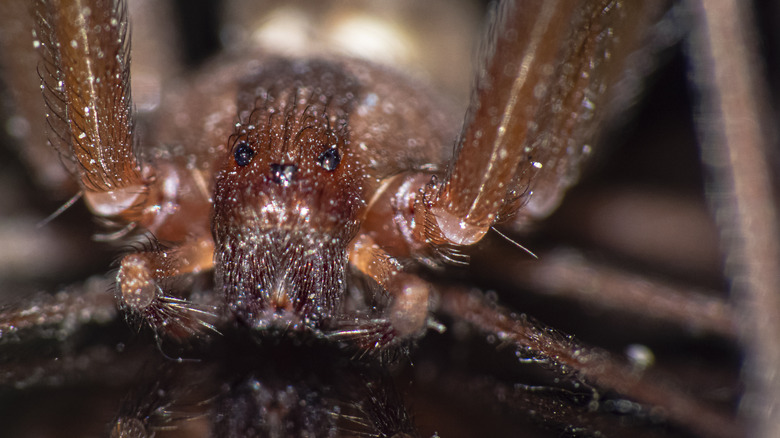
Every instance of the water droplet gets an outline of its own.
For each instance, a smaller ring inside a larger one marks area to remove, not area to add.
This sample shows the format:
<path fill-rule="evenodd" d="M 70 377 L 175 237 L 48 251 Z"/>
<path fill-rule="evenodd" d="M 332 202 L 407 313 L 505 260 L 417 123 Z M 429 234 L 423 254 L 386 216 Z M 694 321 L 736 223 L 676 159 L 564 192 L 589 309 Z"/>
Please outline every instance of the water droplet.
<path fill-rule="evenodd" d="M 583 97 L 582 104 L 583 107 L 590 111 L 594 110 L 595 106 L 595 105 L 591 99 L 590 99 L 586 96 L 587 97 Z"/>

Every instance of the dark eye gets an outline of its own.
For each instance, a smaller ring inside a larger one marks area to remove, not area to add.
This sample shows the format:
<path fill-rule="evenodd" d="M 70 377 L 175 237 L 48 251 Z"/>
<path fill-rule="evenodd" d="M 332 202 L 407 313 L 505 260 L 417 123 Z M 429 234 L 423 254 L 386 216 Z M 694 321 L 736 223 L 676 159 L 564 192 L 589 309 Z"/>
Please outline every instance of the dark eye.
<path fill-rule="evenodd" d="M 331 148 L 322 153 L 319 157 L 318 160 L 319 165 L 328 171 L 332 171 L 336 169 L 340 162 L 341 158 L 339 153 L 336 148 Z"/>
<path fill-rule="evenodd" d="M 236 164 L 243 167 L 249 164 L 254 156 L 255 152 L 252 147 L 247 144 L 248 143 L 241 141 L 237 146 L 234 153 Z"/>

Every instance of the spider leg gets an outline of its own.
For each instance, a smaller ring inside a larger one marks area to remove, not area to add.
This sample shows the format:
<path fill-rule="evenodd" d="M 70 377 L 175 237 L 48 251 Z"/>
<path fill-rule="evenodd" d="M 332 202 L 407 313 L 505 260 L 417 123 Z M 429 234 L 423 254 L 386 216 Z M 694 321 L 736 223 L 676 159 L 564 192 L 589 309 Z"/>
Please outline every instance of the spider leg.
<path fill-rule="evenodd" d="M 0 3 L 0 49 L 10 61 L 2 66 L 2 76 L 5 83 L 14 85 L 6 87 L 14 109 L 10 118 L 6 121 L 9 127 L 8 132 L 18 145 L 21 158 L 31 168 L 38 183 L 54 191 L 63 197 L 69 196 L 73 185 L 70 176 L 60 161 L 58 153 L 48 145 L 46 130 L 33 128 L 45 119 L 45 110 L 40 101 L 40 80 L 34 73 L 40 58 L 35 52 L 30 50 L 33 44 L 33 39 L 30 30 L 34 27 L 27 2 L 5 1 Z"/>
<path fill-rule="evenodd" d="M 639 438 L 648 438 L 668 435 L 666 425 L 651 414 L 641 417 L 641 408 L 623 399 L 607 401 L 599 404 L 604 409 L 595 409 L 594 394 L 581 384 L 575 389 L 504 382 L 494 377 L 482 375 L 476 376 L 467 372 L 447 371 L 424 385 L 440 400 L 456 401 L 488 412 L 482 416 L 488 416 L 490 412 L 499 412 L 503 415 L 489 424 L 495 426 L 498 432 L 491 432 L 488 436 L 496 436 L 502 430 L 524 430 L 531 436 L 547 436 L 542 433 L 532 435 L 535 426 L 548 430 L 552 428 L 561 432 L 554 436 L 629 436 Z M 609 415 L 609 405 L 636 409 L 638 416 L 629 420 L 627 415 Z M 481 434 L 486 425 L 475 425 L 475 431 L 470 431 L 468 437 Z M 511 426 L 497 426 L 500 421 L 510 422 Z M 462 423 L 455 428 L 463 428 Z"/>
<path fill-rule="evenodd" d="M 429 284 L 415 275 L 404 272 L 400 263 L 383 250 L 366 234 L 356 239 L 350 252 L 350 263 L 361 272 L 376 281 L 382 289 L 391 294 L 391 301 L 383 313 L 384 319 L 392 330 L 380 343 L 386 343 L 397 337 L 406 337 L 421 333 L 425 327 L 428 314 Z"/>
<path fill-rule="evenodd" d="M 694 20 L 694 31 L 691 38 L 695 85 L 701 97 L 698 119 L 703 160 L 714 177 L 708 192 L 720 229 L 723 245 L 726 249 L 726 272 L 731 281 L 731 291 L 739 316 L 738 323 L 746 354 L 744 373 L 747 387 L 741 408 L 751 422 L 754 436 L 774 436 L 780 433 L 780 400 L 778 396 L 780 385 L 777 370 L 780 365 L 780 351 L 777 340 L 780 324 L 777 316 L 780 309 L 778 271 L 780 259 L 775 169 L 773 165 L 777 134 L 768 97 L 769 89 L 762 74 L 764 67 L 759 57 L 760 42 L 756 35 L 757 23 L 749 6 L 733 1 L 704 2 L 693 1 L 688 5 Z"/>
<path fill-rule="evenodd" d="M 496 222 L 504 220 L 522 206 L 520 222 L 545 216 L 559 203 L 563 193 L 576 179 L 583 159 L 590 153 L 595 128 L 613 103 L 617 94 L 631 94 L 632 89 L 622 89 L 616 82 L 623 76 L 627 61 L 642 43 L 647 29 L 659 16 L 660 2 L 645 6 L 597 0 L 584 5 L 570 1 L 502 3 L 492 28 L 490 44 L 486 51 L 486 67 L 478 73 L 475 90 L 453 158 L 445 178 L 426 187 L 424 196 L 415 208 L 416 221 L 430 225 L 424 230 L 426 240 L 434 245 L 467 245 L 479 241 Z"/>
<path fill-rule="evenodd" d="M 614 390 L 640 403 L 661 408 L 670 421 L 704 436 L 721 437 L 741 436 L 740 423 L 735 419 L 699 402 L 682 390 L 663 381 L 651 373 L 639 373 L 626 363 L 604 351 L 586 346 L 573 338 L 532 320 L 523 314 L 518 315 L 485 299 L 482 295 L 457 288 L 439 289 L 441 296 L 436 310 L 453 318 L 466 321 L 482 332 L 494 336 L 504 344 L 514 345 L 519 352 L 540 359 L 564 375 L 572 373 L 583 381 L 605 389 Z"/>
<path fill-rule="evenodd" d="M 67 288 L 55 294 L 41 294 L 23 303 L 8 305 L 0 311 L 0 344 L 27 339 L 30 333 L 35 333 L 35 337 L 66 338 L 87 323 L 105 324 L 117 317 L 116 305 L 110 294 L 106 293 L 110 288 L 110 283 L 104 278 L 94 277 L 83 284 Z"/>
<path fill-rule="evenodd" d="M 188 300 L 174 296 L 165 284 L 165 280 L 173 277 L 204 271 L 212 268 L 213 243 L 210 238 L 197 239 L 171 250 L 164 249 L 128 254 L 122 258 L 117 276 L 116 296 L 121 308 L 131 317 L 138 316 L 154 330 L 156 335 L 166 334 L 179 339 L 194 336 L 206 329 L 218 333 L 214 325 L 217 319 L 213 306 L 203 307 Z"/>
<path fill-rule="evenodd" d="M 142 176 L 141 165 L 134 150 L 134 124 L 130 86 L 129 27 L 126 3 L 119 1 L 95 0 L 87 3 L 51 2 L 40 0 L 33 5 L 32 10 L 35 22 L 34 43 L 44 59 L 39 69 L 44 97 L 48 109 L 47 120 L 53 133 L 51 140 L 65 160 L 71 163 L 71 169 L 84 191 L 85 199 L 95 213 L 104 216 L 127 215 L 138 207 L 147 191 L 149 175 Z"/>
<path fill-rule="evenodd" d="M 31 8 L 35 24 L 35 44 L 42 58 L 38 68 L 44 100 L 48 111 L 47 120 L 51 132 L 50 141 L 60 154 L 67 168 L 77 180 L 87 205 L 94 214 L 107 222 L 132 229 L 137 226 L 148 229 L 165 240 L 183 240 L 182 224 L 167 221 L 177 211 L 195 208 L 190 213 L 199 214 L 209 206 L 204 200 L 203 175 L 197 170 L 182 169 L 180 163 L 155 158 L 154 163 L 141 161 L 140 139 L 135 134 L 135 122 L 130 85 L 130 43 L 127 1 L 121 0 L 96 0 L 81 2 L 37 0 Z"/>
<path fill-rule="evenodd" d="M 122 355 L 128 334 L 125 323 L 118 321 L 116 303 L 109 291 L 112 286 L 111 281 L 104 277 L 93 277 L 82 283 L 69 286 L 54 294 L 40 293 L 22 302 L 6 304 L 0 310 L 0 358 L 4 371 L 0 379 L 0 386 L 17 388 L 41 386 L 59 386 L 72 382 L 99 382 L 108 380 L 117 383 L 126 381 L 140 363 L 136 355 Z M 98 337 L 93 334 L 96 327 L 100 328 Z"/>
<path fill-rule="evenodd" d="M 37 183 L 55 193 L 58 199 L 67 197 L 77 189 L 66 167 L 75 172 L 70 152 L 53 148 L 49 145 L 48 130 L 33 128 L 46 120 L 47 107 L 40 102 L 41 90 L 41 75 L 34 72 L 45 70 L 38 52 L 32 50 L 34 39 L 31 31 L 34 27 L 31 6 L 33 2 L 17 1 L 5 1 L 0 4 L 0 48 L 10 62 L 3 64 L 1 73 L 5 84 L 14 84 L 6 88 L 13 105 L 8 123 L 12 127 L 8 131 L 18 145 L 20 156 L 32 171 Z M 175 38 L 165 20 L 170 18 L 170 6 L 163 2 L 145 1 L 135 1 L 128 4 L 130 16 L 135 17 L 133 28 L 136 49 L 133 56 L 132 80 L 135 93 L 134 103 L 140 114 L 153 109 L 159 104 L 162 80 L 172 76 L 176 70 L 172 61 L 176 58 L 174 48 Z"/>
<path fill-rule="evenodd" d="M 672 324 L 697 334 L 711 333 L 730 340 L 736 340 L 736 319 L 733 309 L 725 299 L 719 297 L 722 293 L 701 288 L 686 286 L 646 276 L 610 265 L 589 260 L 586 255 L 572 248 L 559 248 L 552 251 L 540 253 L 539 260 L 528 261 L 512 258 L 512 252 L 501 249 L 494 244 L 491 248 L 491 258 L 475 256 L 473 264 L 479 276 L 486 279 L 501 278 L 512 287 L 575 300 L 585 305 L 628 312 L 642 318 L 664 324 Z"/>

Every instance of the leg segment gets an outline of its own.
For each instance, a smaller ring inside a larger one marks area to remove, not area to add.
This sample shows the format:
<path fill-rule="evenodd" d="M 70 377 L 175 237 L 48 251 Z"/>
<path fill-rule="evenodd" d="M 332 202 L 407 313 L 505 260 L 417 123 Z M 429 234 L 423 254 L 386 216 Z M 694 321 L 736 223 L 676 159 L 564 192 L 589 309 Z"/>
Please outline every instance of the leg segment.
<path fill-rule="evenodd" d="M 579 1 L 503 2 L 492 28 L 485 69 L 478 72 L 477 85 L 454 156 L 445 178 L 439 183 L 433 182 L 426 187 L 424 200 L 416 208 L 416 220 L 431 222 L 428 238 L 434 245 L 468 245 L 479 241 L 494 223 L 514 214 L 520 206 L 525 205 L 524 217 L 537 218 L 546 215 L 558 204 L 564 190 L 575 181 L 583 160 L 589 153 L 598 121 L 603 118 L 616 94 L 632 93 L 618 88 L 618 80 L 635 72 L 625 73 L 625 60 L 639 48 L 647 28 L 657 17 L 660 4 L 646 5 L 605 0 L 592 0 L 583 5 Z"/>
<path fill-rule="evenodd" d="M 386 316 L 395 336 L 405 337 L 420 333 L 425 327 L 428 314 L 429 287 L 428 283 L 416 276 L 402 271 L 402 266 L 393 258 L 372 241 L 370 237 L 364 235 L 357 239 L 350 253 L 350 262 L 361 272 L 374 280 L 386 291 L 392 295 L 390 303 L 385 312 Z"/>
<path fill-rule="evenodd" d="M 474 257 L 473 267 L 483 279 L 502 278 L 516 288 L 578 301 L 584 305 L 598 307 L 605 310 L 625 312 L 658 324 L 672 325 L 697 333 L 710 333 L 728 339 L 736 339 L 736 317 L 732 308 L 724 298 L 718 297 L 721 293 L 711 290 L 678 284 L 646 276 L 607 264 L 588 260 L 587 255 L 572 248 L 563 248 L 539 254 L 539 260 L 530 261 L 513 259 L 511 252 L 492 247 L 491 257 Z"/>
<path fill-rule="evenodd" d="M 327 335 L 334 339 L 351 339 L 361 348 L 368 351 L 379 351 L 398 340 L 412 338 L 423 333 L 428 323 L 430 284 L 415 275 L 403 271 L 403 266 L 370 237 L 364 233 L 356 239 L 349 250 L 350 265 L 375 282 L 379 287 L 378 296 L 364 296 L 366 311 L 360 310 L 355 319 L 345 315 Z"/>
<path fill-rule="evenodd" d="M 172 295 L 165 280 L 186 274 L 195 273 L 212 267 L 213 244 L 209 238 L 199 239 L 172 250 L 160 250 L 129 254 L 123 257 L 117 277 L 117 299 L 123 309 L 131 316 L 139 317 L 153 328 L 158 336 L 162 332 L 175 338 L 185 338 L 195 335 L 203 329 L 215 330 L 216 315 L 211 311 L 196 305 L 185 299 Z"/>
<path fill-rule="evenodd" d="M 78 3 L 64 0 L 39 0 L 31 7 L 35 21 L 34 44 L 44 58 L 38 69 L 45 102 L 48 109 L 47 120 L 53 134 L 50 139 L 62 156 L 83 189 L 87 203 L 96 214 L 103 216 L 119 216 L 129 221 L 134 220 L 132 212 L 141 206 L 152 174 L 144 175 L 134 149 L 134 125 L 130 87 L 129 26 L 125 2 L 106 0 L 92 0 Z"/>
<path fill-rule="evenodd" d="M 780 324 L 777 315 L 780 310 L 779 288 L 780 249 L 778 231 L 780 220 L 777 213 L 776 170 L 773 165 L 777 143 L 777 130 L 772 120 L 776 117 L 768 98 L 770 88 L 763 77 L 764 68 L 759 56 L 759 47 L 763 45 L 756 36 L 755 30 L 758 26 L 750 8 L 740 2 L 730 1 L 694 1 L 689 4 L 694 23 L 692 60 L 696 89 L 701 101 L 697 119 L 703 160 L 712 176 L 708 192 L 720 230 L 722 244 L 728 252 L 724 259 L 731 284 L 732 299 L 736 303 L 738 328 L 745 345 L 744 373 L 747 389 L 742 401 L 743 412 L 752 424 L 755 436 L 774 436 L 780 434 L 780 400 L 777 396 L 780 386 L 777 370 L 780 365 L 780 345 L 777 341 Z"/>
<path fill-rule="evenodd" d="M 96 192 L 107 192 L 131 186 L 142 186 L 139 164 L 133 155 L 132 134 L 132 121 L 129 75 L 129 27 L 124 3 L 110 4 L 97 0 L 84 5 L 55 1 L 37 3 L 34 9 L 37 39 L 34 43 L 42 52 L 44 60 L 41 70 L 43 90 L 49 110 L 48 119 L 58 138 L 63 141 L 59 150 L 78 165 L 78 175 L 84 188 Z"/>
<path fill-rule="evenodd" d="M 40 101 L 40 79 L 35 73 L 39 58 L 35 52 L 30 50 L 33 44 L 33 38 L 30 31 L 33 27 L 32 18 L 29 13 L 29 2 L 21 1 L 2 1 L 0 5 L 0 49 L 7 61 L 2 66 L 2 76 L 13 105 L 12 116 L 5 120 L 7 131 L 18 145 L 19 153 L 26 164 L 34 173 L 36 182 L 56 193 L 60 197 L 69 197 L 73 187 L 73 182 L 61 163 L 57 151 L 49 147 L 45 130 L 34 128 L 41 124 L 45 117 L 44 107 Z"/>
<path fill-rule="evenodd" d="M 116 305 L 110 294 L 106 293 L 110 286 L 110 282 L 103 278 L 94 277 L 83 284 L 68 288 L 53 295 L 47 294 L 41 294 L 35 298 L 22 304 L 10 305 L 0 310 L 0 344 L 35 337 L 46 337 L 46 335 L 60 339 L 66 338 L 84 325 L 90 323 L 105 324 L 116 318 Z M 35 332 L 33 336 L 26 335 L 26 333 Z"/>
<path fill-rule="evenodd" d="M 515 345 L 522 354 L 541 360 L 564 374 L 574 373 L 580 379 L 601 388 L 615 391 L 640 403 L 661 408 L 669 420 L 703 436 L 722 437 L 741 436 L 741 426 L 736 420 L 696 400 L 683 390 L 659 379 L 652 370 L 639 374 L 627 364 L 604 351 L 585 346 L 571 337 L 537 323 L 524 315 L 517 315 L 488 301 L 480 295 L 456 288 L 442 289 L 437 311 L 456 319 L 466 321 L 480 331 L 496 337 L 502 344 Z"/>

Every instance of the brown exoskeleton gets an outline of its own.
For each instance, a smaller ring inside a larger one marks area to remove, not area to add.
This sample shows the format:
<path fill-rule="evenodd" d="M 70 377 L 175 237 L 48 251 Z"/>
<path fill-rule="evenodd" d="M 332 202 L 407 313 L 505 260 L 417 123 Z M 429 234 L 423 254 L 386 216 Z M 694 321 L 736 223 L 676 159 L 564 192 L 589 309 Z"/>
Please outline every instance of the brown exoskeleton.
<path fill-rule="evenodd" d="M 401 266 L 399 260 L 431 259 L 444 248 L 473 244 L 483 237 L 491 226 L 524 204 L 526 216 L 547 214 L 567 182 L 542 183 L 545 174 L 570 173 L 589 148 L 591 125 L 576 121 L 596 117 L 595 108 L 605 106 L 615 91 L 605 85 L 616 81 L 640 31 L 621 38 L 610 37 L 620 27 L 645 22 L 651 14 L 609 3 L 578 8 L 538 5 L 505 5 L 477 94 L 479 104 L 471 108 L 446 175 L 439 163 L 453 136 L 431 98 L 381 67 L 350 60 L 284 60 L 255 55 L 217 61 L 206 80 L 197 80 L 188 91 L 163 102 L 163 112 L 174 114 L 180 108 L 197 108 L 196 113 L 164 120 L 154 144 L 183 144 L 182 153 L 150 158 L 136 152 L 128 77 L 129 59 L 124 4 L 86 6 L 42 2 L 33 11 L 39 18 L 35 41 L 44 57 L 43 86 L 52 128 L 62 143 L 59 149 L 80 181 L 85 202 L 96 215 L 128 228 L 141 229 L 173 247 L 124 255 L 116 278 L 120 304 L 159 330 L 189 329 L 202 320 L 162 286 L 167 278 L 214 268 L 217 292 L 232 315 L 249 326 L 264 326 L 281 317 L 283 324 L 339 333 L 338 325 L 354 318 L 342 312 L 347 280 L 347 264 L 374 280 L 392 299 L 370 328 L 358 320 L 356 330 L 378 331 L 382 340 L 370 341 L 374 347 L 424 330 L 429 286 Z M 582 21 L 573 35 L 559 31 L 559 22 Z M 536 133 L 542 120 L 549 125 L 548 132 Z M 70 27 L 78 25 L 95 31 L 80 33 Z M 531 104 L 541 100 L 555 102 L 549 105 Z"/>
<path fill-rule="evenodd" d="M 318 346 L 304 345 L 303 361 L 324 357 L 353 376 L 344 392 L 359 399 L 355 422 L 383 437 L 414 433 L 391 393 L 361 390 L 386 377 L 372 377 L 383 362 L 368 353 L 393 351 L 421 337 L 428 328 L 444 329 L 431 312 L 470 323 L 565 374 L 571 372 L 588 385 L 615 391 L 649 408 L 660 407 L 662 420 L 703 435 L 739 433 L 731 420 L 670 385 L 659 385 L 601 351 L 590 349 L 464 290 L 430 282 L 431 271 L 463 258 L 464 248 L 482 240 L 497 223 L 509 222 L 516 231 L 551 213 L 575 178 L 597 135 L 597 126 L 635 92 L 630 82 L 645 73 L 631 71 L 647 54 L 641 49 L 652 24 L 662 15 L 662 5 L 642 6 L 615 1 L 502 3 L 460 134 L 451 110 L 427 88 L 383 65 L 327 54 L 314 58 L 291 58 L 249 49 L 215 58 L 186 80 L 165 91 L 154 122 L 144 131 L 136 130 L 129 81 L 129 28 L 125 2 L 38 1 L 32 6 L 40 73 L 53 142 L 92 214 L 114 227 L 111 239 L 130 242 L 150 241 L 121 256 L 113 290 L 124 314 L 152 328 L 161 350 L 165 339 L 205 339 L 210 345 L 203 357 L 239 357 L 213 345 L 236 336 L 284 338 L 280 331 L 340 348 L 317 356 Z M 215 396 L 206 414 L 217 436 L 252 435 L 253 413 L 274 406 L 276 418 L 307 418 L 305 414 L 290 414 L 298 399 L 317 391 L 308 387 L 285 399 L 284 390 L 264 389 L 262 380 L 252 374 Z M 136 407 L 122 412 L 112 432 L 120 436 L 144 436 L 153 432 L 149 412 L 164 411 L 180 394 L 163 384 L 141 392 Z M 2 314 L 5 331 L 31 330 L 54 323 L 57 317 L 29 323 L 25 309 Z M 214 272 L 201 294 L 181 287 L 182 281 Z M 189 375 L 209 379 L 226 372 L 202 368 L 189 363 L 182 368 Z M 91 316 L 108 307 L 103 301 L 75 306 Z M 322 399 L 347 397 L 329 390 L 330 379 L 320 378 Z M 308 432 L 338 430 L 324 419 Z M 41 305 L 57 315 L 59 301 Z M 333 405 L 324 402 L 320 408 L 339 417 Z M 235 350 L 252 350 L 251 342 Z"/>
<path fill-rule="evenodd" d="M 606 85 L 616 81 L 640 31 L 613 38 L 620 26 L 642 25 L 653 13 L 607 2 L 579 8 L 538 5 L 504 5 L 484 73 L 456 148 L 457 152 L 445 175 L 441 160 L 453 136 L 446 116 L 426 93 L 383 67 L 347 59 L 302 60 L 275 58 L 260 54 L 219 60 L 185 90 L 163 100 L 162 113 L 177 114 L 156 127 L 156 140 L 136 140 L 131 109 L 126 7 L 123 3 L 89 5 L 40 2 L 32 9 L 37 21 L 34 44 L 43 55 L 42 86 L 58 148 L 82 187 L 83 198 L 93 213 L 127 230 L 144 230 L 157 241 L 171 244 L 123 256 L 117 276 L 117 298 L 128 313 L 138 315 L 156 330 L 181 335 L 212 324 L 163 285 L 167 279 L 214 268 L 217 294 L 230 315 L 252 328 L 279 324 L 339 335 L 353 334 L 368 337 L 366 347 L 379 348 L 395 339 L 417 334 L 425 329 L 429 286 L 400 263 L 406 260 L 436 260 L 436 256 L 479 241 L 493 225 L 524 205 L 525 216 L 546 215 L 568 181 L 546 182 L 545 174 L 572 173 L 587 150 L 593 125 L 576 122 L 594 118 L 615 92 Z M 387 308 L 362 311 L 363 317 L 344 313 L 348 266 L 375 281 L 390 298 Z M 141 152 L 137 143 L 182 145 L 180 152 Z M 574 20 L 584 23 L 571 35 L 559 30 L 559 23 Z M 179 108 L 194 108 L 194 113 L 178 114 Z M 550 126 L 546 132 L 537 132 L 542 121 Z M 73 26 L 92 30 L 79 33 Z"/>

